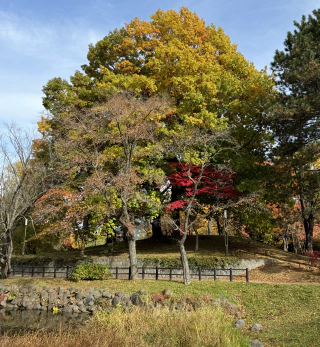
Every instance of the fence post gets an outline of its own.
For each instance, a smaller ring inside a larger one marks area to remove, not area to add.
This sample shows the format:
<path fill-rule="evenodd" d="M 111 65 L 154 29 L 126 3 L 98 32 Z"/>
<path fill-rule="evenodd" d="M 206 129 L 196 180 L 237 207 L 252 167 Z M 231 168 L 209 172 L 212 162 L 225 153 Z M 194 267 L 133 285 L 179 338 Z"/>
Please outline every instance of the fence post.
<path fill-rule="evenodd" d="M 214 270 L 214 281 L 216 281 L 216 268 L 212 269 Z"/>
<path fill-rule="evenodd" d="M 156 280 L 158 280 L 158 266 L 156 266 Z"/>
<path fill-rule="evenodd" d="M 31 273 L 31 277 L 34 277 L 34 266 L 32 265 Z"/>
<path fill-rule="evenodd" d="M 231 283 L 233 279 L 232 276 L 232 268 L 230 268 L 230 281 Z"/>
<path fill-rule="evenodd" d="M 249 282 L 249 271 L 247 267 L 246 270 L 246 282 Z"/>
<path fill-rule="evenodd" d="M 142 269 L 142 278 L 144 281 L 145 273 L 145 269 L 143 264 Z"/>
<path fill-rule="evenodd" d="M 24 276 L 24 265 L 22 263 L 22 269 L 21 272 L 23 278 Z"/>
<path fill-rule="evenodd" d="M 45 277 L 45 266 L 43 266 L 42 277 Z"/>
<path fill-rule="evenodd" d="M 118 279 L 118 267 L 116 267 L 116 279 Z"/>
<path fill-rule="evenodd" d="M 15 267 L 13 264 L 12 269 L 12 276 L 15 276 Z"/>
<path fill-rule="evenodd" d="M 130 265 L 129 270 L 128 278 L 130 281 L 131 277 L 131 267 Z"/>
<path fill-rule="evenodd" d="M 54 278 L 56 278 L 56 266 L 54 266 Z"/>
<path fill-rule="evenodd" d="M 170 282 L 172 279 L 172 267 L 168 268 L 170 269 L 169 276 Z"/>
<path fill-rule="evenodd" d="M 199 281 L 201 281 L 201 268 L 199 265 L 198 269 L 199 275 Z"/>

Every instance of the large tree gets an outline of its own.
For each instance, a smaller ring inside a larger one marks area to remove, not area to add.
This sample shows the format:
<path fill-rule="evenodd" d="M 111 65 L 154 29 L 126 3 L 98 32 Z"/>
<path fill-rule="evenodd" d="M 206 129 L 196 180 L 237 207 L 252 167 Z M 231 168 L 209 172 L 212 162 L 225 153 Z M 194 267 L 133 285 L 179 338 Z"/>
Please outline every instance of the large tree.
<path fill-rule="evenodd" d="M 33 146 L 33 138 L 29 131 L 23 130 L 13 124 L 4 126 L 4 130 L 0 135 L 0 223 L 2 250 L 1 253 L 1 278 L 7 278 L 11 274 L 11 260 L 13 248 L 12 236 L 20 219 L 25 219 L 27 213 L 33 206 L 35 202 L 48 188 L 51 184 L 51 173 L 47 165 L 44 165 L 35 158 Z"/>
<path fill-rule="evenodd" d="M 273 152 L 275 164 L 279 167 L 279 173 L 285 176 L 282 181 L 279 174 L 277 185 L 281 184 L 285 191 L 299 202 L 301 220 L 304 226 L 306 239 L 306 249 L 312 251 L 313 226 L 320 210 L 319 191 L 320 171 L 314 167 L 320 156 L 319 134 L 320 90 L 320 10 L 314 10 L 312 15 L 303 16 L 300 23 L 294 22 L 296 28 L 293 32 L 289 32 L 284 42 L 284 51 L 276 51 L 271 67 L 277 79 L 277 86 L 279 91 L 277 102 L 273 107 L 274 121 L 272 125 L 276 146 Z"/>
<path fill-rule="evenodd" d="M 221 28 L 217 28 L 212 24 L 208 25 L 194 13 L 190 12 L 186 7 L 182 7 L 179 12 L 173 10 L 165 11 L 159 10 L 151 16 L 151 21 L 143 21 L 136 17 L 122 28 L 114 30 L 94 45 L 89 45 L 88 63 L 82 66 L 82 72 L 78 71 L 70 78 L 70 82 L 57 77 L 50 80 L 44 88 L 44 107 L 52 113 L 49 118 L 44 117 L 39 124 L 40 129 L 49 130 L 51 139 L 54 139 L 58 124 L 56 118 L 67 115 L 70 108 L 81 109 L 91 107 L 98 102 L 106 102 L 115 91 L 129 90 L 147 96 L 159 93 L 167 93 L 173 98 L 176 108 L 173 112 L 166 115 L 164 131 L 164 135 L 179 133 L 186 126 L 192 126 L 201 129 L 221 129 L 229 127 L 232 135 L 240 145 L 236 156 L 232 150 L 227 155 L 233 162 L 233 167 L 241 184 L 240 191 L 253 191 L 260 187 L 261 176 L 259 163 L 263 162 L 265 153 L 269 146 L 269 135 L 264 126 L 266 115 L 264 111 L 265 102 L 273 95 L 273 79 L 264 71 L 257 71 L 252 63 L 248 62 Z"/>
<path fill-rule="evenodd" d="M 157 131 L 163 127 L 162 119 L 165 115 L 168 107 L 168 99 L 157 97 L 145 98 L 140 95 L 123 93 L 113 95 L 106 103 L 98 104 L 88 109 L 76 110 L 69 110 L 66 114 L 53 118 L 56 126 L 53 147 L 60 162 L 60 171 L 64 172 L 63 186 L 71 185 L 78 190 L 85 215 L 91 214 L 95 211 L 101 215 L 102 219 L 106 217 L 118 219 L 128 241 L 131 272 L 131 279 L 135 279 L 138 275 L 137 268 L 136 245 L 136 224 L 143 219 L 150 219 L 158 214 L 160 207 L 160 187 L 163 183 L 165 173 L 159 167 L 158 163 L 162 156 Z"/>

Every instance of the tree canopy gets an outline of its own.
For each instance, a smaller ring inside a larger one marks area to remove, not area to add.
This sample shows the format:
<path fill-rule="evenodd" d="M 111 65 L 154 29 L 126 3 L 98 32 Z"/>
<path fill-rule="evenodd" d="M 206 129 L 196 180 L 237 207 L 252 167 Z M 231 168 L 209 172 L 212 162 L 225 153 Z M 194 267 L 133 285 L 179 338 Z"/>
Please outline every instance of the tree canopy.
<path fill-rule="evenodd" d="M 319 120 L 320 104 L 319 97 L 320 87 L 319 83 L 320 73 L 320 10 L 314 10 L 312 15 L 302 17 L 301 23 L 293 22 L 296 28 L 293 32 L 289 32 L 284 42 L 284 51 L 277 50 L 271 65 L 277 79 L 277 85 L 279 92 L 276 102 L 272 108 L 274 119 L 271 127 L 275 138 L 275 147 L 273 151 L 274 161 L 277 165 L 278 177 L 285 176 L 279 182 L 284 191 L 289 196 L 296 199 L 299 203 L 300 218 L 303 223 L 306 235 L 306 247 L 310 252 L 312 248 L 312 240 L 314 221 L 319 214 L 320 209 L 319 190 L 320 172 L 315 166 L 320 157 L 319 134 Z"/>

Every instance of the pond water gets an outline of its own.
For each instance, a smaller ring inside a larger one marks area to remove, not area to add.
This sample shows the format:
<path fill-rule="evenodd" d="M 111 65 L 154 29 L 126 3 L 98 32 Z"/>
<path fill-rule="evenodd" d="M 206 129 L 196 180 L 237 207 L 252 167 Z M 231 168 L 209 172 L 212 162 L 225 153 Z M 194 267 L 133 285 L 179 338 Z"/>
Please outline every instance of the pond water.
<path fill-rule="evenodd" d="M 43 329 L 50 331 L 55 331 L 79 328 L 79 327 L 84 326 L 90 317 L 90 314 L 83 313 L 79 314 L 75 313 L 58 313 L 30 310 L 14 310 L 8 311 L 0 308 L 0 333 L 1 335 L 5 333 L 13 334 L 17 333 L 21 334 L 25 331 L 33 331 Z"/>

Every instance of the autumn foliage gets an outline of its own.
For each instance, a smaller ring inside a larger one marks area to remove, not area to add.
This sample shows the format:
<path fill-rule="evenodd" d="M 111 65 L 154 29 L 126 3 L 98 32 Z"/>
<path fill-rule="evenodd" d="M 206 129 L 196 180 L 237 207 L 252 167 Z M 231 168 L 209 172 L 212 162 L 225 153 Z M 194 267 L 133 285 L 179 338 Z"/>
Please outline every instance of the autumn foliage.
<path fill-rule="evenodd" d="M 199 165 L 176 163 L 170 163 L 170 167 L 172 172 L 167 178 L 172 186 L 180 188 L 184 191 L 185 198 L 171 202 L 167 207 L 167 211 L 179 209 L 188 204 L 188 197 L 192 196 L 194 191 L 194 182 L 198 180 L 200 174 L 201 176 L 200 181 L 195 193 L 195 194 L 198 199 L 211 197 L 213 199 L 230 199 L 234 200 L 240 194 L 234 187 L 233 182 L 235 178 L 235 174 L 226 169 L 219 170 L 209 167 L 205 168 L 201 173 L 201 166 Z"/>

